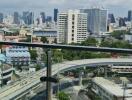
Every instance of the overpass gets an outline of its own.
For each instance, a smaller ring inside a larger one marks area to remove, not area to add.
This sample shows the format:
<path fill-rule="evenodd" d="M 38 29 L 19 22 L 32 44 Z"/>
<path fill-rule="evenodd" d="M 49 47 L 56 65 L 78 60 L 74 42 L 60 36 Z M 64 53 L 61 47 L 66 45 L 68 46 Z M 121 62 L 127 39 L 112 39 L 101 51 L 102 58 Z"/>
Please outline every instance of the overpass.
<path fill-rule="evenodd" d="M 16 100 L 20 98 L 23 94 L 29 93 L 31 89 L 36 87 L 40 82 L 40 78 L 41 76 L 45 76 L 46 74 L 46 68 L 43 69 L 35 73 L 28 76 L 24 79 L 22 79 L 19 81 L 11 85 L 4 88 L 0 89 L 0 100 Z M 80 60 L 68 61 L 57 64 L 52 65 L 52 75 L 54 75 L 58 73 L 59 72 L 65 71 L 78 68 L 85 67 L 98 66 L 115 64 L 118 65 L 132 65 L 132 59 L 126 58 L 116 58 L 118 59 L 112 58 L 103 58 L 99 59 L 86 59 Z"/>

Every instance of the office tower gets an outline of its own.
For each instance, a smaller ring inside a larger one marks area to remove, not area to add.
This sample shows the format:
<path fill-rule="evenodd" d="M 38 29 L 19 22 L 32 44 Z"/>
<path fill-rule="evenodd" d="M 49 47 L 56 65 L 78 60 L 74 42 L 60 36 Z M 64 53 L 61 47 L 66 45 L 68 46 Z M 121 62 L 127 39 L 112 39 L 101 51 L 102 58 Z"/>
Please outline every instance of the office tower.
<path fill-rule="evenodd" d="M 113 14 L 108 14 L 108 19 L 109 23 L 115 23 L 115 18 Z"/>
<path fill-rule="evenodd" d="M 14 12 L 14 24 L 20 24 L 19 13 L 18 12 Z"/>
<path fill-rule="evenodd" d="M 42 19 L 42 17 L 40 15 L 35 21 L 37 22 L 34 24 L 38 25 L 42 25 L 43 24 Z"/>
<path fill-rule="evenodd" d="M 128 21 L 132 21 L 132 10 L 129 10 L 128 13 Z"/>
<path fill-rule="evenodd" d="M 126 26 L 124 18 L 119 18 L 119 27 Z"/>
<path fill-rule="evenodd" d="M 60 13 L 58 15 L 58 24 L 57 22 L 58 28 L 58 43 L 80 43 L 86 39 L 87 37 L 87 14 L 83 13 L 79 13 L 81 12 L 78 10 L 69 10 L 68 12 Z"/>
<path fill-rule="evenodd" d="M 51 16 L 47 16 L 46 21 L 47 22 L 52 22 L 52 17 Z"/>
<path fill-rule="evenodd" d="M 54 22 L 57 22 L 58 10 L 59 9 L 54 9 Z"/>
<path fill-rule="evenodd" d="M 128 18 L 126 17 L 124 17 L 124 21 L 127 22 L 128 20 Z"/>
<path fill-rule="evenodd" d="M 23 12 L 23 20 L 25 24 L 29 24 L 28 23 L 27 17 L 29 12 L 27 11 L 28 12 Z"/>
<path fill-rule="evenodd" d="M 26 11 L 28 12 L 23 12 L 23 19 L 25 24 L 28 25 L 34 24 L 34 14 L 35 13 L 31 12 Z"/>
<path fill-rule="evenodd" d="M 102 33 L 107 31 L 107 10 L 103 9 L 95 8 L 91 8 L 93 9 L 81 9 L 80 11 L 84 13 L 88 13 L 87 14 L 88 19 L 87 17 L 88 21 L 87 19 L 88 23 L 87 21 L 88 26 L 87 24 L 88 28 L 87 30 L 91 33 L 99 35 Z"/>
<path fill-rule="evenodd" d="M 0 23 L 3 23 L 3 19 L 4 19 L 3 13 L 0 13 Z"/>
<path fill-rule="evenodd" d="M 41 12 L 40 15 L 42 19 L 42 21 L 44 24 L 46 19 L 45 12 Z"/>
<path fill-rule="evenodd" d="M 34 24 L 34 13 L 32 12 L 30 12 L 29 17 L 29 25 Z"/>
<path fill-rule="evenodd" d="M 107 10 L 102 9 L 101 11 L 100 9 L 100 30 L 98 31 L 102 32 L 100 33 L 107 32 L 107 23 L 108 19 L 107 21 L 108 17 Z"/>

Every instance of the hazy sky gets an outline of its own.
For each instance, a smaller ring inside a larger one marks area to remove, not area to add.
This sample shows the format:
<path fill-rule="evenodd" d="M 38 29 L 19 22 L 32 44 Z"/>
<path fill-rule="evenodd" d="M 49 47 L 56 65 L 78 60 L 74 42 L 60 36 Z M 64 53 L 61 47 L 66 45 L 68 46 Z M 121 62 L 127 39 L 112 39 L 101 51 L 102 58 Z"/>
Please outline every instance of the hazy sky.
<path fill-rule="evenodd" d="M 0 0 L 0 11 L 8 11 L 6 12 L 15 11 L 31 10 L 34 11 L 44 11 L 49 14 L 53 13 L 53 9 L 55 8 L 59 8 L 59 10 L 75 9 L 78 8 L 89 8 L 93 6 L 96 7 L 103 7 L 109 10 L 109 12 L 112 12 L 117 15 L 122 16 L 127 16 L 127 11 L 130 9 L 132 9 L 132 0 Z"/>

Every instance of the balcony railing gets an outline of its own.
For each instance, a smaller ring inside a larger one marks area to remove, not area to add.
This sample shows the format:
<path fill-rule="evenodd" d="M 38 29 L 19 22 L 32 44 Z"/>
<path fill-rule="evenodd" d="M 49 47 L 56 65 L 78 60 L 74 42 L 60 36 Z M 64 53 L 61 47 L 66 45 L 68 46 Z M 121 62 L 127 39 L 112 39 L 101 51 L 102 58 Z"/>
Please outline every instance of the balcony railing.
<path fill-rule="evenodd" d="M 2 42 L 1 40 L 0 45 L 13 45 L 20 46 L 33 47 L 37 47 L 46 48 L 48 49 L 47 54 L 47 78 L 50 78 L 51 76 L 51 51 L 49 50 L 54 49 L 64 49 L 73 50 L 77 50 L 81 51 L 82 50 L 86 51 L 99 52 L 108 52 L 119 53 L 132 54 L 132 50 L 130 49 L 114 48 L 99 47 L 83 46 L 69 45 L 53 44 L 41 44 L 31 43 L 17 42 L 18 43 L 12 42 Z M 50 94 L 51 90 L 51 86 L 49 80 L 45 80 L 47 81 L 47 100 L 50 100 L 51 95 Z"/>

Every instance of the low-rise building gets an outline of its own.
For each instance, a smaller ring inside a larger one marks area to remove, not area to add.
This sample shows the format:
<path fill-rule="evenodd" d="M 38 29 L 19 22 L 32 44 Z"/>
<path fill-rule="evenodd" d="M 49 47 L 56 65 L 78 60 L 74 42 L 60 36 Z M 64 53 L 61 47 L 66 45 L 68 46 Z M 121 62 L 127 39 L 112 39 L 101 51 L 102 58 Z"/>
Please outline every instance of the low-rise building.
<path fill-rule="evenodd" d="M 6 48 L 6 55 L 8 59 L 7 58 L 8 62 L 12 62 L 13 65 L 18 66 L 28 66 L 30 63 L 30 55 L 29 51 L 27 47 L 19 46 L 13 46 Z"/>
<path fill-rule="evenodd" d="M 51 29 L 47 30 L 34 30 L 33 35 L 37 37 L 46 37 L 49 42 L 50 43 L 54 43 L 54 42 L 57 38 L 57 30 Z"/>
<path fill-rule="evenodd" d="M 126 87 L 125 92 L 124 94 L 124 89 L 123 85 L 121 85 L 117 84 L 112 81 L 109 80 L 102 77 L 95 77 L 94 79 L 93 77 L 92 84 L 92 88 L 93 92 L 100 96 L 101 98 L 101 100 L 132 100 L 132 89 L 127 89 Z"/>
<path fill-rule="evenodd" d="M 125 34 L 124 36 L 124 40 L 129 42 L 132 43 L 132 34 Z"/>
<path fill-rule="evenodd" d="M 7 84 L 8 81 L 11 81 L 11 77 L 13 73 L 14 68 L 13 68 L 12 64 L 8 63 L 7 63 L 6 59 L 8 58 L 4 55 L 2 54 L 0 54 L 0 67 L 1 65 L 0 70 L 0 85 L 4 85 Z"/>
<path fill-rule="evenodd" d="M 123 73 L 132 73 L 132 66 L 110 66 L 109 68 L 112 72 Z"/>

